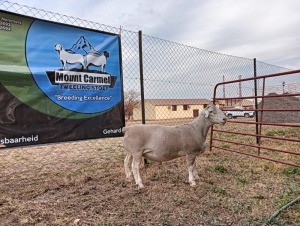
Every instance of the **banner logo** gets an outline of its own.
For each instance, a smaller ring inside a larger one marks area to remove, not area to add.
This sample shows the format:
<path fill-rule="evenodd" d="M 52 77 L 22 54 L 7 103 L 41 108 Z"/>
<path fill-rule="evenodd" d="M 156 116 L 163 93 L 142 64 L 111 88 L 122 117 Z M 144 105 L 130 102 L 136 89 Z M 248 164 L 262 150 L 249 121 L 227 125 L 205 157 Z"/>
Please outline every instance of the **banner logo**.
<path fill-rule="evenodd" d="M 40 55 L 34 55 L 34 58 L 28 55 L 29 68 L 31 68 L 32 74 L 37 84 L 44 93 L 55 103 L 69 110 L 81 113 L 99 113 L 112 108 L 121 101 L 120 81 L 117 83 L 118 78 L 120 77 L 119 62 L 118 40 L 117 37 L 107 37 L 103 34 L 103 38 L 98 41 L 95 37 L 95 33 L 90 33 L 88 31 L 86 35 L 78 35 L 77 41 L 71 42 L 70 36 L 67 40 L 61 39 L 61 41 L 52 42 L 47 48 L 52 52 L 47 53 L 52 56 L 49 61 L 49 65 L 57 65 L 45 68 L 43 73 L 36 67 Z M 91 39 L 95 42 L 95 48 L 88 40 L 89 34 Z M 45 56 L 41 49 L 35 53 Z M 46 78 L 47 82 L 41 77 L 42 73 L 46 74 Z"/>
<path fill-rule="evenodd" d="M 106 72 L 107 57 L 109 59 L 109 53 L 105 49 L 102 54 L 94 48 L 88 41 L 84 36 L 81 36 L 77 42 L 69 49 L 64 49 L 61 44 L 55 44 L 54 50 L 58 52 L 58 57 L 61 63 L 61 68 L 54 71 L 46 71 L 47 75 L 49 79 L 53 85 L 64 84 L 77 84 L 90 85 L 107 86 L 112 89 L 117 78 L 116 76 L 112 76 Z M 88 67 L 92 65 L 99 69 L 97 70 L 90 70 Z M 98 90 L 103 90 L 104 86 L 100 89 L 98 86 Z M 71 67 L 67 68 L 69 64 Z"/>

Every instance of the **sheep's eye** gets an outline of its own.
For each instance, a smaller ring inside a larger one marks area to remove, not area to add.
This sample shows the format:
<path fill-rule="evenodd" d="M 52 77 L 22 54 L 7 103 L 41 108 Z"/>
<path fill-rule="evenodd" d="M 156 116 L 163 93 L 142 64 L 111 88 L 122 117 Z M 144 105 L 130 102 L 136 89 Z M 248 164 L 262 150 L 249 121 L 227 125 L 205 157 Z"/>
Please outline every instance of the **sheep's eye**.
<path fill-rule="evenodd" d="M 210 113 L 210 114 L 215 112 L 212 110 L 208 112 Z"/>

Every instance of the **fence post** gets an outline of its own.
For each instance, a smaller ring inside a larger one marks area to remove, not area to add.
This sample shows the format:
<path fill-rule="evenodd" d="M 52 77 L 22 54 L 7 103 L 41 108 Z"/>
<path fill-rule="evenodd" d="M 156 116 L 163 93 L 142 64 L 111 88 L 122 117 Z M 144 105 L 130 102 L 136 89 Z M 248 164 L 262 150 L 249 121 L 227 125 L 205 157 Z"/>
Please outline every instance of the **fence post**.
<path fill-rule="evenodd" d="M 139 38 L 139 58 L 140 76 L 140 80 L 141 98 L 141 108 L 142 120 L 142 124 L 145 124 L 145 111 L 144 94 L 144 85 L 143 68 L 143 61 L 142 38 L 142 31 L 140 30 L 138 34 Z M 144 165 L 146 168 L 149 164 L 146 158 L 144 158 Z"/>
<path fill-rule="evenodd" d="M 143 69 L 143 62 L 142 45 L 142 31 L 140 30 L 138 34 L 139 36 L 139 58 L 140 76 L 140 82 L 141 104 L 141 110 L 142 120 L 142 124 L 145 124 L 145 111 L 144 94 L 144 86 Z"/>
<path fill-rule="evenodd" d="M 258 108 L 257 89 L 257 81 L 258 80 L 254 79 L 254 87 L 255 103 L 255 109 L 257 110 Z M 256 125 L 256 143 L 259 144 L 259 137 L 257 135 L 259 134 L 258 121 L 258 112 L 259 111 L 255 111 Z M 257 69 L 256 58 L 253 59 L 254 63 L 254 77 L 257 77 Z"/>

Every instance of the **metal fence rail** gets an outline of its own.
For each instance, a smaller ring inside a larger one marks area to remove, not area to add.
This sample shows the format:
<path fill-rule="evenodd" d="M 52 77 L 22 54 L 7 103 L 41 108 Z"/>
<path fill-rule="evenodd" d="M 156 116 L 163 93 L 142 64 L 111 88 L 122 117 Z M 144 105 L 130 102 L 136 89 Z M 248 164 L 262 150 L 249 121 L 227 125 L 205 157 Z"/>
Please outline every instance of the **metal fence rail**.
<path fill-rule="evenodd" d="M 299 77 L 300 70 L 285 72 L 256 77 L 219 83 L 214 87 L 214 97 L 213 102 L 217 102 L 235 99 L 241 100 L 246 99 L 255 99 L 256 105 L 252 110 L 256 112 L 255 120 L 251 120 L 247 119 L 243 120 L 229 120 L 228 123 L 242 125 L 255 125 L 255 130 L 249 128 L 244 131 L 238 131 L 238 126 L 229 127 L 231 130 L 218 129 L 212 128 L 211 132 L 210 149 L 215 148 L 250 156 L 275 162 L 285 164 L 296 167 L 300 167 L 300 150 L 299 146 L 300 140 L 299 136 L 300 132 L 300 92 L 287 93 L 283 88 L 281 93 L 265 93 L 267 80 L 272 80 L 276 77 L 289 76 Z M 252 81 L 254 85 L 261 80 L 262 84 L 261 94 L 259 95 L 220 97 L 218 96 L 217 91 L 220 86 L 229 85 L 237 83 Z M 285 144 L 284 146 L 272 147 L 269 145 L 264 145 L 264 140 L 275 140 Z M 248 143 L 243 143 L 240 141 L 241 137 L 249 137 L 256 138 L 256 143 L 252 141 Z M 270 130 L 264 134 L 263 129 L 264 126 L 272 126 L 272 133 Z M 280 155 L 271 156 L 274 152 L 288 154 L 285 158 Z M 236 139 L 226 139 L 226 135 L 236 136 Z M 278 130 L 277 127 L 284 127 L 285 130 Z M 243 111 L 243 109 L 237 109 L 237 111 Z"/>

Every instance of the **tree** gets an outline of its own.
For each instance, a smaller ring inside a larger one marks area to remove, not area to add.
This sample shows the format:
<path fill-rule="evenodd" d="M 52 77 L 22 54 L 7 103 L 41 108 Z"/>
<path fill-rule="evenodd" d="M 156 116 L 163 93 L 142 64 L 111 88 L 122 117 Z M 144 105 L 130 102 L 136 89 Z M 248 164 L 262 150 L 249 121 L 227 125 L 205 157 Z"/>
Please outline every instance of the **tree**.
<path fill-rule="evenodd" d="M 130 90 L 124 93 L 124 100 L 125 116 L 126 116 L 128 120 L 132 119 L 133 113 L 133 109 L 137 107 L 137 106 L 140 102 L 139 98 L 140 96 L 140 95 L 137 91 L 133 90 Z"/>

